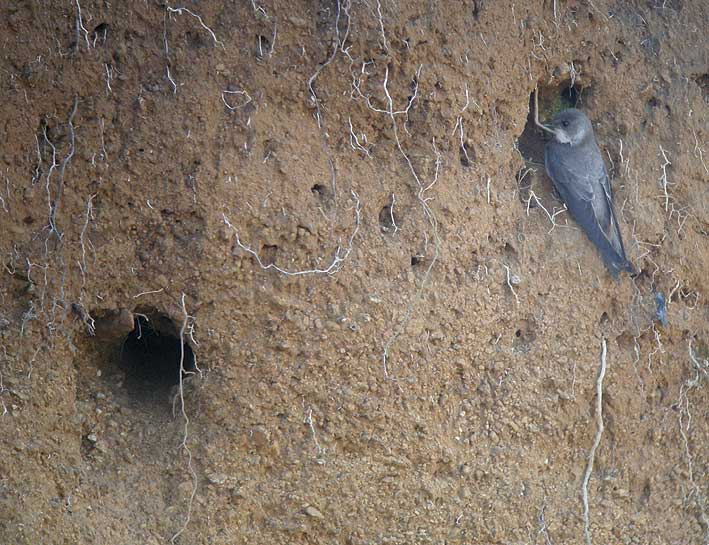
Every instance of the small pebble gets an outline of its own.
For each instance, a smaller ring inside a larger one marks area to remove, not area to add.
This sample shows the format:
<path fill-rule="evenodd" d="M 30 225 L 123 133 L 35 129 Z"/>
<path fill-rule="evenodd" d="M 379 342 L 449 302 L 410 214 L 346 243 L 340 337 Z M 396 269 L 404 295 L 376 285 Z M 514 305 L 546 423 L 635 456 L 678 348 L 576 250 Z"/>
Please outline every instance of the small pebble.
<path fill-rule="evenodd" d="M 211 473 L 207 475 L 207 477 L 211 484 L 221 485 L 225 483 L 227 479 L 227 475 L 226 475 L 222 473 Z"/>
<path fill-rule="evenodd" d="M 320 520 L 324 519 L 324 515 L 316 508 L 312 506 L 307 506 L 304 511 L 306 515 L 311 516 L 309 517 L 320 519 Z"/>

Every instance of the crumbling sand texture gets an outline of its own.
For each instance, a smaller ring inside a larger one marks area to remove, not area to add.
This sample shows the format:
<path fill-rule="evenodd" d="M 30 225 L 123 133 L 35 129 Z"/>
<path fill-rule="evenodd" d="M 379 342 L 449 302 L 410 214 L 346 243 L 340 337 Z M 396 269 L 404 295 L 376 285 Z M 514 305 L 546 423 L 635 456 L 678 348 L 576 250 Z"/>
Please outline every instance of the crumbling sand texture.
<path fill-rule="evenodd" d="M 709 125 L 709 7 L 701 0 L 498 2 L 353 1 L 313 2 L 187 0 L 183 3 L 32 0 L 0 5 L 0 256 L 0 543 L 15 544 L 555 544 L 705 544 L 709 542 L 707 379 L 709 375 Z M 563 209 L 543 171 L 543 137 L 530 123 L 530 96 L 538 86 L 542 120 L 573 102 L 590 117 L 613 179 L 614 199 L 628 255 L 639 274 L 612 282 L 594 248 Z M 667 326 L 659 321 L 656 293 L 666 299 Z M 598 380 L 605 343 L 605 376 Z"/>

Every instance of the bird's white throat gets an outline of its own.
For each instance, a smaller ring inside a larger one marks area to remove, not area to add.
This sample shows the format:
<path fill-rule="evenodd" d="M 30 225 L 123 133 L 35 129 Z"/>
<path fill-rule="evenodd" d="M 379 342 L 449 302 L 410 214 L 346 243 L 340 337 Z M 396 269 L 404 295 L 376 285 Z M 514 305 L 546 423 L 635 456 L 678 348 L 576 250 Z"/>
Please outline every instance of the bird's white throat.
<path fill-rule="evenodd" d="M 555 139 L 559 142 L 564 144 L 568 144 L 572 143 L 572 140 L 566 132 L 561 129 L 557 128 L 554 131 Z"/>

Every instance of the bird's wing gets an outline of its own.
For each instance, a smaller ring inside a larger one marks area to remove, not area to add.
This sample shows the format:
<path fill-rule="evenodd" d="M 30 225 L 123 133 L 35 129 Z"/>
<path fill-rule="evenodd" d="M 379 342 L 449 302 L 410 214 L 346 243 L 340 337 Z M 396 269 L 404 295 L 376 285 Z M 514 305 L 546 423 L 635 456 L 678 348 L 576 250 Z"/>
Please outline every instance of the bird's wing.
<path fill-rule="evenodd" d="M 604 234 L 619 256 L 621 256 L 626 263 L 627 260 L 617 219 L 614 211 L 610 181 L 605 166 L 602 161 L 601 164 L 599 184 L 602 191 L 594 192 L 594 201 L 593 205 L 594 213 Z"/>
<path fill-rule="evenodd" d="M 612 242 L 615 237 L 615 225 L 610 184 L 605 167 L 601 161 L 600 169 L 596 167 L 589 173 L 593 196 L 592 205 L 594 215 L 602 231 L 611 244 L 615 247 L 617 246 Z"/>
<path fill-rule="evenodd" d="M 583 229 L 600 251 L 605 262 L 612 274 L 616 275 L 618 271 L 631 269 L 626 257 L 619 228 L 614 214 L 609 179 L 600 153 L 596 149 L 580 155 L 578 150 L 557 149 L 547 147 L 545 161 L 548 173 L 575 220 Z"/>
<path fill-rule="evenodd" d="M 562 197 L 568 195 L 573 198 L 573 202 L 585 202 L 589 203 L 594 200 L 592 176 L 588 168 L 578 162 L 572 154 L 566 153 L 566 148 L 550 148 L 548 145 L 545 151 L 545 164 L 547 172 L 554 183 L 555 187 L 562 193 Z"/>

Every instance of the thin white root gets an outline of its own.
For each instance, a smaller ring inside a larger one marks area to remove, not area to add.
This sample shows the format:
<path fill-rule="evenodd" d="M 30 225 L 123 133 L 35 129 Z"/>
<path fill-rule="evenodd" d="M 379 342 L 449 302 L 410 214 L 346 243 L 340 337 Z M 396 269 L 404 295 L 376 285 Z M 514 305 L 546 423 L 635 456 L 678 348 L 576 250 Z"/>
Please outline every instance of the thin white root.
<path fill-rule="evenodd" d="M 367 137 L 365 133 L 361 133 L 359 136 L 356 134 L 350 117 L 348 117 L 348 121 L 350 130 L 350 144 L 353 150 L 363 152 L 367 157 L 371 157 L 370 150 L 370 146 L 367 140 Z"/>
<path fill-rule="evenodd" d="M 317 458 L 320 459 L 325 453 L 325 449 L 322 448 L 317 438 L 316 430 L 314 424 L 312 413 L 313 413 L 312 407 L 309 407 L 307 413 L 305 409 L 305 401 L 303 397 L 303 404 L 304 418 L 303 423 L 308 425 L 312 435 L 312 437 L 316 447 Z"/>
<path fill-rule="evenodd" d="M 257 15 L 260 13 L 261 14 L 265 17 L 268 17 L 266 10 L 262 7 L 256 4 L 255 0 L 251 0 L 252 7 Z"/>
<path fill-rule="evenodd" d="M 76 313 L 79 317 L 86 328 L 88 334 L 92 337 L 95 333 L 95 322 L 89 313 L 81 303 L 73 303 L 72 308 Z"/>
<path fill-rule="evenodd" d="M 395 218 L 394 209 L 396 201 L 395 195 L 393 192 L 391 195 L 390 215 L 390 219 L 394 230 L 394 234 L 398 233 L 399 228 L 396 223 Z"/>
<path fill-rule="evenodd" d="M 590 514 L 588 496 L 588 485 L 592 472 L 596 451 L 600 443 L 604 428 L 602 409 L 603 381 L 606 370 L 607 340 L 603 337 L 602 342 L 602 349 L 599 370 L 596 383 L 596 417 L 597 429 L 592 447 L 589 454 L 582 485 L 582 494 L 584 529 L 585 540 L 587 545 L 592 545 L 590 530 Z"/>
<path fill-rule="evenodd" d="M 517 294 L 513 287 L 513 283 L 515 283 L 513 279 L 514 275 L 512 275 L 509 266 L 502 264 L 506 271 L 506 281 L 508 286 L 515 298 L 517 306 L 519 303 L 519 299 Z"/>
<path fill-rule="evenodd" d="M 69 148 L 66 155 L 60 164 L 56 162 L 57 152 L 56 146 L 49 139 L 47 133 L 47 126 L 43 129 L 45 142 L 52 148 L 52 164 L 46 178 L 45 189 L 47 194 L 48 208 L 49 212 L 48 227 L 49 233 L 45 242 L 45 253 L 48 253 L 48 245 L 49 238 L 52 234 L 56 235 L 57 239 L 61 240 L 63 236 L 57 225 L 57 214 L 60 202 L 63 192 L 66 170 L 68 165 L 75 153 L 75 131 L 73 122 L 77 111 L 79 99 L 77 94 L 74 99 L 73 106 L 68 118 L 67 125 L 69 132 Z M 53 171 L 59 167 L 59 179 L 56 183 L 56 188 L 54 196 L 52 196 L 50 180 Z"/>
<path fill-rule="evenodd" d="M 335 23 L 335 36 L 333 41 L 334 45 L 332 52 L 325 62 L 320 65 L 309 79 L 307 85 L 310 95 L 311 100 L 316 109 L 315 115 L 318 126 L 318 128 L 322 128 L 322 119 L 320 103 L 315 90 L 314 85 L 316 80 L 320 74 L 328 65 L 332 63 L 338 53 L 344 45 L 347 35 L 343 38 L 340 37 L 339 24 L 343 6 L 340 0 L 337 0 L 337 9 Z M 348 29 L 349 27 L 349 0 L 345 0 L 344 10 L 345 14 L 348 18 Z"/>
<path fill-rule="evenodd" d="M 669 205 L 670 197 L 668 191 L 668 187 L 670 184 L 667 177 L 667 167 L 672 164 L 667 157 L 665 150 L 660 145 L 659 149 L 663 159 L 663 163 L 660 168 L 662 172 L 662 174 L 658 181 L 662 189 L 665 202 L 665 212 L 669 211 Z"/>
<path fill-rule="evenodd" d="M 174 8 L 166 4 L 164 9 L 166 9 L 163 23 L 163 39 L 164 51 L 166 59 L 166 77 L 172 86 L 173 94 L 177 94 L 177 84 L 172 76 L 170 65 L 169 48 L 167 34 L 167 24 L 171 14 L 175 14 L 180 16 L 185 13 L 196 19 L 202 28 L 208 32 L 213 41 L 215 46 L 219 46 L 223 49 L 225 48 L 224 43 L 218 39 L 213 30 L 207 26 L 201 16 L 187 8 L 183 7 L 178 7 Z"/>
<path fill-rule="evenodd" d="M 381 1 L 377 0 L 376 13 L 377 19 L 379 23 L 381 36 L 382 36 L 382 47 L 384 51 L 388 53 L 389 50 L 385 30 L 382 11 L 381 6 Z"/>
<path fill-rule="evenodd" d="M 410 317 L 414 307 L 427 285 L 434 267 L 437 263 L 441 252 L 441 242 L 438 230 L 438 221 L 429 203 L 433 198 L 426 195 L 437 183 L 443 159 L 436 145 L 435 138 L 432 139 L 432 148 L 435 159 L 435 168 L 431 181 L 425 184 L 414 166 L 410 156 L 403 147 L 400 136 L 399 124 L 397 120 L 397 115 L 404 115 L 408 120 L 408 114 L 418 96 L 422 65 L 420 65 L 412 80 L 413 91 L 407 101 L 406 107 L 402 110 L 395 110 L 392 96 L 389 90 L 389 68 L 387 64 L 385 71 L 382 87 L 386 100 L 386 109 L 378 108 L 374 106 L 369 95 L 364 95 L 360 88 L 360 81 L 353 77 L 352 88 L 354 95 L 364 99 L 369 109 L 375 112 L 384 114 L 390 119 L 396 148 L 404 160 L 415 182 L 417 191 L 416 196 L 421 207 L 425 218 L 429 225 L 434 248 L 433 255 L 427 267 L 415 296 L 409 303 L 401 318 L 394 327 L 392 333 L 384 344 L 382 354 L 382 364 L 384 376 L 389 379 L 388 362 L 390 348 L 401 334 Z M 428 247 L 428 233 L 424 232 L 425 246 Z M 362 74 L 366 74 L 365 68 L 367 64 L 362 65 Z M 405 121 L 402 129 L 408 132 Z"/>
<path fill-rule="evenodd" d="M 187 444 L 188 440 L 188 428 L 190 420 L 186 412 L 184 393 L 184 379 L 185 375 L 194 375 L 196 370 L 201 376 L 201 371 L 197 364 L 196 356 L 194 356 L 194 365 L 195 371 L 185 369 L 185 345 L 188 337 L 196 346 L 197 344 L 194 338 L 194 332 L 195 318 L 187 313 L 185 301 L 186 295 L 182 292 L 181 301 L 181 306 L 184 318 L 180 331 L 180 358 L 179 389 L 178 393 L 180 404 L 180 411 L 184 423 L 182 440 L 178 448 L 182 449 L 188 459 L 187 468 L 192 480 L 192 488 L 188 503 L 187 512 L 183 524 L 179 529 L 172 537 L 170 541 L 173 545 L 179 536 L 185 531 L 191 519 L 194 501 L 197 492 L 198 482 L 198 477 L 192 463 L 192 453 Z"/>
<path fill-rule="evenodd" d="M 687 472 L 690 490 L 684 499 L 687 503 L 693 496 L 697 509 L 699 518 L 704 528 L 704 543 L 709 543 L 709 517 L 707 513 L 706 498 L 696 481 L 692 454 L 689 443 L 689 435 L 692 417 L 690 412 L 689 399 L 689 392 L 696 388 L 700 388 L 704 381 L 709 380 L 709 360 L 700 358 L 693 349 L 692 342 L 690 338 L 688 350 L 694 373 L 694 377 L 686 380 L 680 389 L 677 405 L 679 411 L 678 420 L 679 432 L 682 438 L 687 467 Z"/>
<path fill-rule="evenodd" d="M 82 278 L 82 291 L 85 284 L 87 268 L 86 253 L 86 247 L 88 246 L 91 252 L 95 252 L 93 244 L 86 234 L 90 221 L 94 219 L 93 212 L 93 200 L 97 195 L 93 193 L 87 200 L 85 219 L 79 238 L 81 249 L 81 259 L 78 263 Z"/>
<path fill-rule="evenodd" d="M 153 290 L 143 291 L 133 296 L 134 299 L 150 294 L 155 294 L 160 293 L 164 291 L 164 288 L 160 288 L 156 290 Z"/>
<path fill-rule="evenodd" d="M 552 232 L 557 225 L 555 220 L 556 216 L 568 210 L 565 204 L 562 209 L 556 210 L 555 206 L 553 209 L 553 213 L 549 212 L 534 192 L 533 190 L 530 190 L 530 194 L 527 203 L 526 212 L 529 217 L 529 213 L 532 199 L 534 199 L 537 205 L 544 211 L 550 222 L 552 226 L 549 230 L 548 234 Z M 522 178 L 525 176 L 523 174 Z"/>
<path fill-rule="evenodd" d="M 225 214 L 223 214 L 223 220 L 227 227 L 233 231 L 236 243 L 239 248 L 253 256 L 259 265 L 264 270 L 272 269 L 287 276 L 300 276 L 320 274 L 334 275 L 341 270 L 347 258 L 350 254 L 353 248 L 353 242 L 359 230 L 361 221 L 361 207 L 359 197 L 355 191 L 351 190 L 352 197 L 355 202 L 354 208 L 355 214 L 355 225 L 346 247 L 338 246 L 336 249 L 335 254 L 331 263 L 327 268 L 321 269 L 317 268 L 304 270 L 290 271 L 282 268 L 272 263 L 268 265 L 264 264 L 257 252 L 242 242 L 236 228 L 229 220 Z"/>
<path fill-rule="evenodd" d="M 244 107 L 248 104 L 252 102 L 252 98 L 247 91 L 243 90 L 241 91 L 237 91 L 223 90 L 221 93 L 221 97 L 224 104 L 228 109 L 233 111 Z M 225 95 L 233 95 L 242 96 L 244 100 L 243 102 L 237 105 L 231 105 L 226 99 Z"/>
<path fill-rule="evenodd" d="M 0 403 L 2 407 L 2 413 L 0 416 L 4 416 L 8 414 L 8 410 L 6 405 L 3 399 L 2 400 L 2 396 L 5 392 L 9 392 L 9 389 L 5 388 L 3 384 L 2 374 L 0 371 Z M 5 347 L 2 348 L 6 351 Z"/>
<path fill-rule="evenodd" d="M 537 87 L 535 87 L 534 98 L 534 117 L 535 125 L 547 132 L 552 133 L 550 134 L 555 134 L 553 130 L 550 129 L 546 126 L 540 123 L 538 113 L 538 96 L 539 92 Z"/>
<path fill-rule="evenodd" d="M 5 212 L 9 212 L 9 211 L 6 200 L 0 194 L 0 203 L 2 204 L 2 208 Z M 5 177 L 6 181 L 6 186 L 7 190 L 6 192 L 8 200 L 9 202 L 10 196 L 9 184 L 10 184 L 8 175 Z"/>
<path fill-rule="evenodd" d="M 544 545 L 552 545 L 551 538 L 548 531 L 544 513 L 546 505 L 544 503 L 540 509 L 538 517 L 539 529 L 538 534 L 542 535 L 544 539 Z"/>
<path fill-rule="evenodd" d="M 168 5 L 167 4 L 166 8 L 169 13 L 173 13 L 179 15 L 186 13 L 197 20 L 202 28 L 206 30 L 210 35 L 213 40 L 215 45 L 218 45 L 224 48 L 224 44 L 217 38 L 215 33 L 210 27 L 205 24 L 201 16 L 193 12 L 189 8 L 181 7 L 173 8 Z"/>
<path fill-rule="evenodd" d="M 709 175 L 709 168 L 705 162 L 703 156 L 703 148 L 699 145 L 699 141 L 697 136 L 696 131 L 693 131 L 695 142 L 695 147 L 694 149 L 695 157 L 698 157 L 706 173 Z"/>
<path fill-rule="evenodd" d="M 74 0 L 77 8 L 76 24 L 77 40 L 76 46 L 78 50 L 79 43 L 82 32 L 86 43 L 87 49 L 91 49 L 91 45 L 89 39 L 88 30 L 84 27 L 80 4 L 78 0 Z"/>
<path fill-rule="evenodd" d="M 166 76 L 168 80 L 172 86 L 173 90 L 173 94 L 177 94 L 177 84 L 173 78 L 170 70 L 170 66 L 169 47 L 167 33 L 167 24 L 168 20 L 169 12 L 166 11 L 164 15 L 163 22 L 163 40 L 164 50 L 166 61 Z"/>

